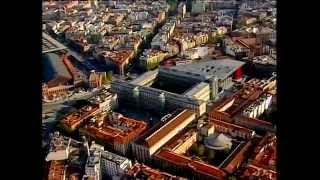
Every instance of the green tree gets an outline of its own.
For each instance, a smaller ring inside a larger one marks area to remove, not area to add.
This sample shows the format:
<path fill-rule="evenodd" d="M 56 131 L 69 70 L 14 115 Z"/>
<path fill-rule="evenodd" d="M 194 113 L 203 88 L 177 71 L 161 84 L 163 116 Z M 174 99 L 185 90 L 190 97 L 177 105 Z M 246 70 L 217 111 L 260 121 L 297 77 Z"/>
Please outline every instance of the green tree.
<path fill-rule="evenodd" d="M 191 148 L 191 152 L 195 154 L 197 154 L 198 150 L 198 145 L 196 143 L 192 145 Z"/>
<path fill-rule="evenodd" d="M 223 153 L 228 154 L 230 152 L 231 148 L 227 148 L 223 150 Z"/>
<path fill-rule="evenodd" d="M 197 152 L 198 156 L 203 156 L 205 151 L 205 146 L 201 144 L 199 145 L 197 150 L 199 150 Z"/>
<path fill-rule="evenodd" d="M 234 176 L 230 176 L 229 175 L 228 180 L 236 180 L 238 179 Z"/>
<path fill-rule="evenodd" d="M 108 71 L 106 76 L 107 76 L 108 81 L 112 81 L 113 79 L 113 75 L 112 71 Z"/>
<path fill-rule="evenodd" d="M 210 149 L 208 153 L 208 158 L 209 160 L 213 160 L 215 157 L 215 151 L 212 149 Z"/>

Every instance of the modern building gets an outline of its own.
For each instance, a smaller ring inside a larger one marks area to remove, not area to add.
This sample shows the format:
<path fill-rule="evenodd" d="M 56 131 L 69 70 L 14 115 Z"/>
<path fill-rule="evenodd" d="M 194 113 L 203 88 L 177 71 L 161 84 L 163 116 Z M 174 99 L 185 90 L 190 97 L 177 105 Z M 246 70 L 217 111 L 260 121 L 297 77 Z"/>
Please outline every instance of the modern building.
<path fill-rule="evenodd" d="M 185 96 L 199 100 L 205 101 L 209 101 L 210 99 L 210 87 L 208 83 L 200 82 L 201 83 L 197 84 L 194 86 L 188 91 L 184 94 Z"/>
<path fill-rule="evenodd" d="M 168 115 L 138 138 L 132 145 L 132 150 L 135 157 L 138 161 L 143 162 L 150 162 L 154 153 L 162 147 L 162 146 L 183 129 L 191 122 L 195 119 L 195 112 L 191 110 L 185 109 L 183 110 L 178 110 L 173 113 Z"/>
<path fill-rule="evenodd" d="M 117 94 L 119 99 L 119 103 L 130 103 L 143 108 L 164 111 L 172 111 L 177 108 L 189 108 L 193 109 L 197 112 L 197 116 L 199 116 L 206 112 L 206 102 L 210 99 L 214 99 L 218 93 L 225 89 L 229 88 L 233 85 L 232 78 L 241 79 L 241 66 L 245 63 L 229 59 L 222 59 L 220 60 L 208 60 L 195 63 L 169 67 L 160 67 L 158 71 L 157 70 L 143 74 L 135 80 L 129 82 L 121 80 L 116 80 L 111 83 L 111 91 Z M 179 88 L 179 92 L 172 89 L 171 90 L 167 87 L 178 89 L 181 85 L 185 88 Z M 163 87 L 158 84 L 166 84 L 167 89 Z"/>
<path fill-rule="evenodd" d="M 119 103 L 130 103 L 138 107 L 141 107 L 145 109 L 149 109 L 158 111 L 159 113 L 163 113 L 172 111 L 178 108 L 188 108 L 192 109 L 196 111 L 197 115 L 201 115 L 206 112 L 206 103 L 203 101 L 191 98 L 187 96 L 166 91 L 158 89 L 151 87 L 147 87 L 134 84 L 126 81 L 120 80 L 116 80 L 111 83 L 111 91 L 119 96 L 118 97 Z M 150 77 L 144 76 L 148 79 Z"/>
<path fill-rule="evenodd" d="M 147 87 L 151 86 L 154 82 L 156 78 L 158 75 L 158 69 L 154 69 L 156 70 L 148 71 L 145 73 L 144 73 L 136 78 L 134 80 L 130 81 L 130 83 L 141 86 L 147 86 Z"/>
<path fill-rule="evenodd" d="M 232 84 L 232 79 L 240 79 L 242 76 L 242 72 L 241 68 L 244 64 L 243 62 L 230 59 L 221 59 L 217 60 L 206 60 L 195 63 L 183 65 L 168 67 L 159 67 L 159 79 L 163 78 L 169 81 L 176 81 L 182 83 L 195 83 L 204 82 L 209 83 L 210 87 L 211 97 L 212 98 L 218 94 L 222 89 L 227 89 L 231 87 L 233 83 Z"/>

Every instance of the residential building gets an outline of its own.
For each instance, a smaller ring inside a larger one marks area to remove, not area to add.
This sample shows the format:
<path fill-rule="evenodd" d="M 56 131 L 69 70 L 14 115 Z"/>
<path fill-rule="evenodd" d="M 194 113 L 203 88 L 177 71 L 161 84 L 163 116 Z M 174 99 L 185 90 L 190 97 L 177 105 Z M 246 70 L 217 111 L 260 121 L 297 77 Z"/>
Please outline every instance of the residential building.
<path fill-rule="evenodd" d="M 178 13 L 181 18 L 184 18 L 186 14 L 186 3 L 184 2 L 180 2 L 178 6 L 178 10 L 177 8 Z"/>
<path fill-rule="evenodd" d="M 102 178 L 102 171 L 101 166 L 102 168 L 101 161 L 101 154 L 104 150 L 103 146 L 96 145 L 93 141 L 92 144 L 90 148 L 90 153 L 87 159 L 87 160 L 85 168 L 85 173 L 82 179 L 85 180 L 90 178 L 94 180 L 101 180 Z"/>
<path fill-rule="evenodd" d="M 261 140 L 258 145 L 257 145 L 255 150 L 254 153 L 253 159 L 251 163 L 256 166 L 262 167 L 266 169 L 270 169 L 274 171 L 276 171 L 276 167 L 277 147 L 277 138 L 275 135 L 271 134 L 266 134 Z"/>
<path fill-rule="evenodd" d="M 99 112 L 100 110 L 101 109 L 97 106 L 99 105 L 88 105 L 83 107 L 77 111 L 70 114 L 64 117 L 60 122 L 60 126 L 64 129 L 69 132 L 71 132 L 75 130 L 81 125 L 82 125 L 84 121 L 88 119 L 89 117 L 93 116 Z"/>
<path fill-rule="evenodd" d="M 159 64 L 159 63 L 163 61 L 168 54 L 165 52 L 160 50 L 154 49 L 146 49 L 143 53 L 141 57 L 140 58 L 140 63 L 143 68 L 148 70 L 156 68 Z"/>
<path fill-rule="evenodd" d="M 131 160 L 128 159 L 128 158 L 112 153 L 108 151 L 103 151 L 101 155 L 101 159 L 102 167 L 103 171 L 106 176 L 114 178 L 115 176 L 120 177 L 124 175 L 131 167 L 132 165 Z"/>
<path fill-rule="evenodd" d="M 222 45 L 223 49 L 226 54 L 234 57 L 237 58 L 247 57 L 249 55 L 250 51 L 250 49 L 246 46 L 240 43 L 238 43 L 228 38 L 224 38 L 223 41 Z"/>
<path fill-rule="evenodd" d="M 64 161 L 51 161 L 49 167 L 48 180 L 66 180 L 66 162 Z"/>
<path fill-rule="evenodd" d="M 133 58 L 134 56 L 134 50 L 126 49 L 115 51 L 104 50 L 105 48 L 101 46 L 100 47 L 96 47 L 94 54 L 96 58 L 97 58 L 105 62 L 107 66 L 111 67 L 115 67 L 117 71 L 118 71 L 120 75 L 124 75 L 126 67 Z"/>
<path fill-rule="evenodd" d="M 49 151 L 46 157 L 46 161 L 59 161 L 68 159 L 69 155 L 71 139 L 67 137 L 60 135 L 60 133 L 58 132 L 54 132 L 51 136 L 49 147 Z"/>
<path fill-rule="evenodd" d="M 178 180 L 184 180 L 185 178 L 178 177 L 165 172 L 162 172 L 158 170 L 152 168 L 142 164 L 136 163 L 135 163 L 127 173 L 126 176 L 126 178 L 130 179 L 153 180 L 163 179 Z"/>
<path fill-rule="evenodd" d="M 272 98 L 272 94 L 266 93 L 275 87 L 275 82 L 274 77 L 267 80 L 261 80 L 255 79 L 249 80 L 245 86 L 233 95 L 224 101 L 210 112 L 209 113 L 209 120 L 217 120 L 236 123 L 237 124 L 251 129 L 275 132 L 275 127 L 269 122 L 255 118 L 265 111 L 270 105 Z"/>
<path fill-rule="evenodd" d="M 224 101 L 210 112 L 209 113 L 209 118 L 210 120 L 214 120 L 214 119 L 223 121 L 232 122 L 234 121 L 233 117 L 240 112 L 241 109 L 249 105 L 252 100 L 254 100 L 260 96 L 263 92 L 262 90 L 258 90 L 252 87 L 246 87 L 240 90 L 232 96 Z"/>
<path fill-rule="evenodd" d="M 220 0 L 194 0 L 196 1 L 192 1 L 192 13 L 194 14 L 208 12 L 219 9 L 232 9 L 236 8 L 237 2 L 236 0 L 226 0 L 222 1 Z"/>
<path fill-rule="evenodd" d="M 98 106 L 99 107 L 99 111 L 102 112 L 106 111 L 108 112 L 110 111 L 117 106 L 117 95 L 112 93 L 105 89 L 98 93 L 97 95 L 90 98 L 87 100 L 92 104 L 94 104 Z"/>
<path fill-rule="evenodd" d="M 117 177 L 121 177 L 130 169 L 132 165 L 130 160 L 126 158 L 110 152 L 105 150 L 103 146 L 97 144 L 93 140 L 92 143 L 90 147 L 90 155 L 88 158 L 85 171 L 85 176 L 83 177 L 88 177 L 95 178 L 95 180 L 108 178 L 112 177 L 113 178 L 117 176 Z"/>
<path fill-rule="evenodd" d="M 276 39 L 276 32 L 275 30 L 268 27 L 259 27 L 257 32 L 256 33 L 256 37 L 259 42 L 264 43 L 269 40 L 272 39 Z"/>
<path fill-rule="evenodd" d="M 91 73 L 90 71 L 89 80 L 89 85 L 91 88 L 95 88 L 100 87 L 106 83 L 107 79 L 106 72 L 98 72 L 92 71 Z"/>
<path fill-rule="evenodd" d="M 112 112 L 110 113 L 101 113 L 91 118 L 89 123 L 80 128 L 80 133 L 102 144 L 116 152 L 122 155 L 127 155 L 130 151 L 130 145 L 132 141 L 139 137 L 139 135 L 145 131 L 147 127 L 147 123 L 143 122 L 144 121 L 139 121 L 125 117 L 118 113 Z"/>

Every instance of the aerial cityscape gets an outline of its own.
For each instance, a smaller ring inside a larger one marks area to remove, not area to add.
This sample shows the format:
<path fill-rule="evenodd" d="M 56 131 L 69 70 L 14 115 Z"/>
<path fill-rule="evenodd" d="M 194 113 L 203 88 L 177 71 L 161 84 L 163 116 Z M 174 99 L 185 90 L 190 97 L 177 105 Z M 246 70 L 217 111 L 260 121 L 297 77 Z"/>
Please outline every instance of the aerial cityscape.
<path fill-rule="evenodd" d="M 276 1 L 268 0 L 119 0 L 53 1 L 42 1 L 42 143 L 41 152 L 43 179 L 48 180 L 159 180 L 191 180 L 195 179 L 220 180 L 277 180 L 277 102 L 276 16 Z"/>

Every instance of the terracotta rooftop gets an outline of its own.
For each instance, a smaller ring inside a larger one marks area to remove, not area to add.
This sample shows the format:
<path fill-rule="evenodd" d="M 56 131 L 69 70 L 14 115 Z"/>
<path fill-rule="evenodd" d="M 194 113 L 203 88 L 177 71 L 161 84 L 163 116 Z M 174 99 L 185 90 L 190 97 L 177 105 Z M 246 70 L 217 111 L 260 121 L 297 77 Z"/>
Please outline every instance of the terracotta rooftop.
<path fill-rule="evenodd" d="M 48 180 L 59 180 L 64 179 L 64 178 L 66 175 L 66 166 L 64 161 L 51 161 L 49 169 L 48 178 Z"/>
<path fill-rule="evenodd" d="M 263 169 L 253 165 L 249 165 L 244 171 L 242 175 L 240 176 L 242 180 L 248 180 L 258 178 L 260 180 L 276 180 L 277 178 L 277 173 L 275 171 Z"/>
<path fill-rule="evenodd" d="M 156 170 L 152 168 L 141 164 L 137 163 L 133 165 L 129 171 L 128 174 L 131 178 L 139 178 L 139 175 L 143 174 L 148 176 L 148 179 L 153 180 L 163 179 L 178 180 L 179 178 L 170 174 Z"/>
<path fill-rule="evenodd" d="M 177 154 L 173 152 L 166 150 L 162 150 L 155 155 L 155 156 L 159 158 L 163 159 L 170 162 L 174 164 L 177 164 L 181 166 L 188 166 L 195 170 L 195 171 L 199 171 L 201 173 L 207 174 L 207 175 L 221 178 L 226 176 L 226 173 L 218 168 L 214 166 L 195 160 L 193 160 L 185 156 Z"/>
<path fill-rule="evenodd" d="M 93 123 L 89 124 L 82 128 L 81 127 L 81 131 L 85 132 L 98 139 L 106 141 L 110 141 L 114 143 L 124 144 L 135 138 L 144 131 L 147 127 L 147 123 L 143 122 L 144 121 L 139 121 L 125 117 L 120 117 L 115 123 L 111 123 L 106 120 L 105 120 L 101 126 L 96 125 L 98 124 Z"/>
<path fill-rule="evenodd" d="M 171 131 L 174 129 L 188 118 L 196 113 L 193 112 L 195 111 L 189 110 L 184 110 L 178 115 L 173 118 L 166 124 L 161 128 L 154 133 L 146 139 L 146 140 L 148 147 L 151 147 L 160 140 Z"/>
<path fill-rule="evenodd" d="M 219 125 L 223 126 L 227 128 L 229 128 L 235 131 L 241 131 L 245 133 L 252 134 L 254 131 L 250 129 L 246 128 L 233 124 L 223 121 L 217 120 L 213 120 L 212 122 L 217 125 Z"/>
<path fill-rule="evenodd" d="M 272 135 L 266 135 L 260 142 L 256 148 L 255 151 L 256 154 L 254 158 L 252 163 L 257 166 L 268 168 L 275 170 L 276 157 L 277 147 L 276 149 L 277 144 L 277 140 L 276 136 Z"/>
<path fill-rule="evenodd" d="M 233 116 L 239 112 L 242 109 L 248 105 L 254 100 L 258 98 L 263 92 L 262 90 L 259 90 L 253 87 L 244 87 L 244 88 L 235 93 L 233 96 L 223 102 L 215 108 L 214 107 L 214 111 L 224 112 L 231 116 Z"/>
<path fill-rule="evenodd" d="M 125 62 L 129 57 L 130 59 L 130 55 L 131 57 L 133 53 L 133 50 L 127 49 L 126 50 L 114 51 L 106 51 L 101 54 L 104 56 L 104 57 L 109 59 L 117 64 L 121 64 Z"/>
<path fill-rule="evenodd" d="M 271 122 L 266 121 L 262 120 L 256 118 L 244 117 L 246 122 L 250 123 L 248 124 L 252 123 L 257 124 L 263 127 L 267 127 L 265 126 L 271 127 L 273 126 Z"/>
<path fill-rule="evenodd" d="M 89 117 L 95 112 L 99 109 L 97 106 L 88 105 L 83 107 L 82 108 L 75 112 L 70 114 L 63 118 L 61 122 L 70 128 L 70 127 L 80 125 L 83 121 L 84 120 Z"/>

